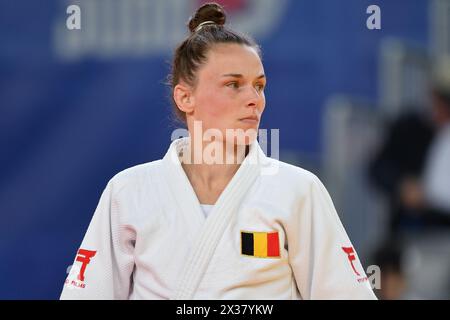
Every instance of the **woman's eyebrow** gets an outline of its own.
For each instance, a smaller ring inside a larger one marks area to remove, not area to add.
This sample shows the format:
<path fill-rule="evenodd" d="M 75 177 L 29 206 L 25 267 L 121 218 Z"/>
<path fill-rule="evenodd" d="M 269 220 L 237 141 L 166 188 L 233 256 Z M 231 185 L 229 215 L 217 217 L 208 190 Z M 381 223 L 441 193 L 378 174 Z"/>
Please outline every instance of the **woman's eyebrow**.
<path fill-rule="evenodd" d="M 243 78 L 243 75 L 242 74 L 231 73 L 229 74 L 225 74 L 221 76 L 223 77 L 228 77 Z M 265 74 L 262 74 L 260 75 L 255 79 L 258 79 L 265 78 Z"/>

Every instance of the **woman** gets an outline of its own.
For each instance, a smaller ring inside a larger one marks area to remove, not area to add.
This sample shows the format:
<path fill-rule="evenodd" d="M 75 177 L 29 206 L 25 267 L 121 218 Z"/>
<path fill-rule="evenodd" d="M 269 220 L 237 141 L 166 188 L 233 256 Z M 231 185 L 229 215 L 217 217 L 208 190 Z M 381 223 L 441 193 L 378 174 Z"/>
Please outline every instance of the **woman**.
<path fill-rule="evenodd" d="M 225 27 L 225 14 L 221 6 L 211 3 L 200 7 L 189 23 L 190 36 L 176 49 L 171 77 L 175 110 L 189 130 L 189 137 L 173 141 L 163 159 L 126 169 L 112 178 L 104 191 L 62 292 L 60 299 L 374 299 L 373 292 L 325 188 L 316 176 L 302 169 L 266 157 L 256 141 L 256 133 L 265 105 L 264 89 L 266 80 L 258 46 L 252 40 Z"/>

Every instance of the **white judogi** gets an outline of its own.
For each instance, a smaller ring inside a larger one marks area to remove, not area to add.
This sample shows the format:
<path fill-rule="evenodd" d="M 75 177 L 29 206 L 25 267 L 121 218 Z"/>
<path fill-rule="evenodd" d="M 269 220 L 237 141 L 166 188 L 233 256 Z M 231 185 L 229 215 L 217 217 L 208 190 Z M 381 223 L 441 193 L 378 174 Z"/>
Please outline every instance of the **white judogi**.
<path fill-rule="evenodd" d="M 61 299 L 375 299 L 364 271 L 341 223 L 328 193 L 317 177 L 306 170 L 266 157 L 256 141 L 250 147 L 249 153 L 207 217 L 203 213 L 194 191 L 178 159 L 178 153 L 189 142 L 188 137 L 174 141 L 163 159 L 136 166 L 122 171 L 110 180 L 102 195 L 61 295 Z M 241 234 L 243 232 L 278 232 L 279 257 L 262 257 L 243 255 Z"/>

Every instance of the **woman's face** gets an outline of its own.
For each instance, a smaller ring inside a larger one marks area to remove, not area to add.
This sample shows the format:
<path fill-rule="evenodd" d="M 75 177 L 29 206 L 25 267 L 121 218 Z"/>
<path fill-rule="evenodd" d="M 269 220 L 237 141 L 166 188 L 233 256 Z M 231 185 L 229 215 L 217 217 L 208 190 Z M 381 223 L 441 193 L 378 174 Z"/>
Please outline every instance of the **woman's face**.
<path fill-rule="evenodd" d="M 257 133 L 262 113 L 265 107 L 265 98 L 264 91 L 266 80 L 262 63 L 255 49 L 248 46 L 236 44 L 217 44 L 207 53 L 207 61 L 199 69 L 197 73 L 197 82 L 192 95 L 194 99 L 194 109 L 191 115 L 188 115 L 188 121 L 192 127 L 192 121 L 202 121 L 203 132 L 208 129 L 214 128 L 220 130 L 225 140 L 226 129 L 240 129 L 244 131 L 251 129 Z M 250 141 L 246 138 L 246 145 L 256 138 L 256 134 Z"/>

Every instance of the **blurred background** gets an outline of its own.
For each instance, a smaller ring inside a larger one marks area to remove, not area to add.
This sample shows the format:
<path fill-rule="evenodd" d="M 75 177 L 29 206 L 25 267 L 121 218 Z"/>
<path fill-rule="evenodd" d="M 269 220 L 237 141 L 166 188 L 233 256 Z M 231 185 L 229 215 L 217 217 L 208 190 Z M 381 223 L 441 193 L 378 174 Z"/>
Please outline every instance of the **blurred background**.
<path fill-rule="evenodd" d="M 280 159 L 312 171 L 322 179 L 331 195 L 345 227 L 365 267 L 377 264 L 381 269 L 381 289 L 375 292 L 382 299 L 450 299 L 450 78 L 450 0 L 335 0 L 223 0 L 231 27 L 251 34 L 262 46 L 265 70 L 268 77 L 267 104 L 260 128 L 280 130 Z M 168 73 L 173 49 L 187 34 L 186 22 L 199 5 L 207 1 L 189 0 L 51 0 L 44 1 L 0 0 L 0 299 L 58 299 L 70 265 L 85 233 L 102 191 L 111 177 L 127 167 L 161 158 L 169 145 L 172 131 L 178 126 L 173 120 L 168 90 L 163 83 Z M 81 30 L 67 30 L 67 7 L 74 4 L 81 8 Z M 380 29 L 369 29 L 366 22 L 372 14 L 366 11 L 371 4 L 380 7 Z"/>

